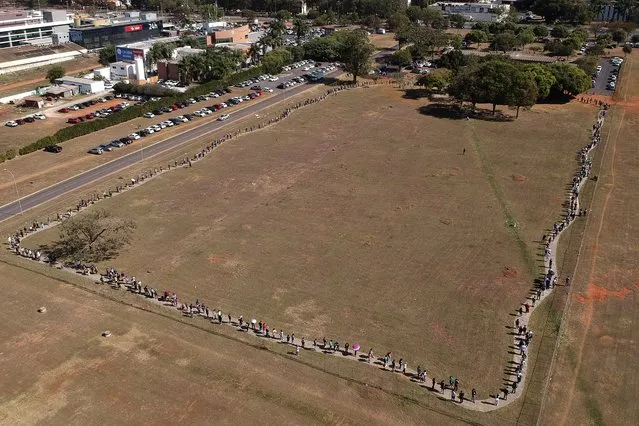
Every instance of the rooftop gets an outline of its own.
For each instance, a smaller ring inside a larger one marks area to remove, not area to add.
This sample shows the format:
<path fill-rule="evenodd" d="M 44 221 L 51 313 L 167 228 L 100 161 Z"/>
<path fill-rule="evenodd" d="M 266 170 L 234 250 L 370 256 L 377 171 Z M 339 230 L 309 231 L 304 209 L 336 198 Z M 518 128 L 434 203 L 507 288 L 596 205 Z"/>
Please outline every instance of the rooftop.
<path fill-rule="evenodd" d="M 80 84 L 91 84 L 97 82 L 94 80 L 85 78 L 81 78 L 69 76 L 64 76 L 55 80 L 57 81 L 66 82 Z"/>
<path fill-rule="evenodd" d="M 124 22 L 113 23 L 108 25 L 93 26 L 95 25 L 89 25 L 77 27 L 74 27 L 73 30 L 86 31 L 103 28 L 116 27 L 133 25 L 138 24 L 142 24 L 152 22 L 156 22 L 159 20 L 141 20 L 138 19 Z"/>
<path fill-rule="evenodd" d="M 131 48 L 136 49 L 142 49 L 149 48 L 157 43 L 172 42 L 176 41 L 180 39 L 180 37 L 161 37 L 163 38 L 158 38 L 137 42 L 125 44 L 118 45 L 117 47 Z"/>
<path fill-rule="evenodd" d="M 75 51 L 86 51 L 86 49 L 74 43 L 66 43 L 61 45 L 41 46 L 34 46 L 26 45 L 9 48 L 0 49 L 0 63 L 15 61 L 24 59 L 57 54 Z"/>

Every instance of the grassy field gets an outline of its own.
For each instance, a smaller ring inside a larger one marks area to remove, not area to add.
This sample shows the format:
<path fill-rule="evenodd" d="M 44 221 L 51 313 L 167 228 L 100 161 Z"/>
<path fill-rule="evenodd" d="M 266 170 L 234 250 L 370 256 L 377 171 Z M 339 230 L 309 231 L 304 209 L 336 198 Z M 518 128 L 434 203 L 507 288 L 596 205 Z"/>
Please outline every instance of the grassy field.
<path fill-rule="evenodd" d="M 63 143 L 63 152 L 59 154 L 52 154 L 40 151 L 19 157 L 3 165 L 14 173 L 19 192 L 22 196 L 35 192 L 56 182 L 70 177 L 116 158 L 148 146 L 165 138 L 216 120 L 217 114 L 178 126 L 165 129 L 160 133 L 143 138 L 131 145 L 99 156 L 86 154 L 90 148 L 125 136 L 140 129 L 178 115 L 192 112 L 204 107 L 200 102 L 172 114 L 167 114 L 151 119 L 140 117 Z M 65 114 L 54 112 L 47 120 L 15 128 L 1 127 L 0 132 L 0 151 L 4 142 L 6 147 L 22 145 L 18 141 L 24 141 L 27 137 L 36 140 L 43 134 L 38 135 L 38 129 L 42 127 L 49 129 L 45 134 L 53 132 L 62 126 L 69 126 L 65 122 L 67 118 L 80 115 L 71 113 Z M 9 173 L 0 173 L 0 205 L 17 199 L 16 193 L 12 190 L 13 182 Z M 247 118 L 212 132 L 210 136 L 223 134 L 230 128 L 240 128 L 252 120 Z M 268 108 L 260 113 L 260 117 L 253 117 L 252 121 L 261 122 L 270 113 L 281 110 L 284 106 L 278 105 Z M 248 89 L 237 89 L 232 93 L 240 95 L 248 93 Z M 311 94 L 325 89 L 323 85 L 312 89 Z M 194 141 L 197 150 L 202 147 L 202 142 Z M 295 99 L 307 98 L 308 94 L 295 96 Z M 228 109 L 231 113 L 246 105 Z M 97 104 L 93 109 L 99 109 L 106 104 Z M 270 95 L 266 94 L 260 101 L 268 99 Z M 181 150 L 180 155 L 186 152 Z M 145 156 L 140 154 L 141 159 Z"/>
<path fill-rule="evenodd" d="M 102 207 L 136 219 L 139 226 L 133 246 L 111 264 L 161 288 L 177 291 L 187 302 L 199 299 L 237 315 L 253 316 L 299 336 L 329 338 L 375 348 L 378 354 L 392 349 L 395 356 L 426 367 L 436 378 L 456 374 L 466 387 L 476 387 L 481 398 L 500 387 L 510 339 L 505 327 L 530 287 L 538 266 L 536 241 L 561 210 L 565 187 L 574 169 L 574 151 L 584 144 L 595 110 L 583 105 L 540 107 L 512 123 L 439 119 L 418 114 L 423 101 L 405 99 L 393 88 L 373 88 L 338 96 L 295 114 L 279 126 L 231 142 L 194 167 L 161 176 L 140 188 L 103 203 Z M 36 236 L 30 246 L 55 238 L 56 230 Z"/>
<path fill-rule="evenodd" d="M 638 283 L 636 262 L 639 222 L 635 213 L 639 205 L 639 196 L 634 188 L 638 178 L 639 160 L 636 148 L 636 136 L 639 126 L 636 115 L 639 110 L 639 92 L 637 55 L 633 54 L 626 59 L 615 98 L 616 104 L 607 118 L 606 145 L 595 158 L 596 163 L 601 165 L 582 248 L 572 284 L 568 312 L 550 388 L 547 396 L 542 420 L 543 424 L 636 424 L 639 418 L 639 410 L 636 403 L 639 393 L 636 378 L 636 367 L 639 356 L 636 343 L 639 336 L 636 325 Z"/>

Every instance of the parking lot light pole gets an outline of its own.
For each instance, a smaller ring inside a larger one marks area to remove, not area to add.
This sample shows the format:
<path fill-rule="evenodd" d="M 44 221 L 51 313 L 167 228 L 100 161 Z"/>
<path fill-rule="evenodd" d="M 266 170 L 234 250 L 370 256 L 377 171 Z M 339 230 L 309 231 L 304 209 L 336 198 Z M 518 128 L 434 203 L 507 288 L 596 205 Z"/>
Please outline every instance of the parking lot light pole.
<path fill-rule="evenodd" d="M 11 175 L 16 193 L 17 194 L 20 211 L 20 214 L 23 215 L 23 210 L 22 208 L 20 196 L 14 174 L 9 170 L 6 168 L 2 169 L 7 172 Z"/>

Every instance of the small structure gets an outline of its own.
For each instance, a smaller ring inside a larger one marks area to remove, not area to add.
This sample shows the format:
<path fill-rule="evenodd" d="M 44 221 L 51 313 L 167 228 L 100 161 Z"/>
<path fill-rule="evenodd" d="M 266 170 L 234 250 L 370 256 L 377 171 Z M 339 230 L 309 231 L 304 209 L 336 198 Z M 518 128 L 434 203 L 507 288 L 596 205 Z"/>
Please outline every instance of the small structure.
<path fill-rule="evenodd" d="M 440 10 L 446 15 L 460 14 L 467 20 L 473 22 L 502 22 L 508 15 L 511 5 L 503 3 L 499 0 L 476 0 L 475 2 L 463 3 L 446 1 L 442 1 L 431 4 L 429 8 Z"/>
<path fill-rule="evenodd" d="M 104 81 L 73 77 L 65 76 L 58 79 L 56 79 L 56 83 L 61 84 L 69 85 L 78 87 L 79 92 L 83 94 L 91 94 L 101 92 L 105 90 L 105 86 Z"/>
<path fill-rule="evenodd" d="M 108 330 L 105 331 L 101 333 L 102 337 L 109 337 L 111 336 L 111 332 Z"/>
<path fill-rule="evenodd" d="M 44 94 L 47 96 L 57 98 L 66 98 L 71 97 L 79 93 L 79 89 L 78 87 L 61 84 L 61 85 L 52 86 L 47 89 Z"/>
<path fill-rule="evenodd" d="M 46 307 L 42 306 L 43 307 L 38 308 L 38 312 L 41 313 L 46 313 L 47 311 Z"/>
<path fill-rule="evenodd" d="M 24 106 L 28 108 L 35 108 L 39 109 L 43 107 L 44 105 L 44 101 L 42 98 L 36 97 L 26 97 L 28 98 L 24 98 Z"/>

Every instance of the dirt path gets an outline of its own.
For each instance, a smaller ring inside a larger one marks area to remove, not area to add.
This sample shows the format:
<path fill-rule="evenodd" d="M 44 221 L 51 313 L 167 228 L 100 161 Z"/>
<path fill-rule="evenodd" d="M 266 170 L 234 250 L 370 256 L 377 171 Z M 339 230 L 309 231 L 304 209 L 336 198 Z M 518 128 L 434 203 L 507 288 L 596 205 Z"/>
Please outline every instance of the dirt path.
<path fill-rule="evenodd" d="M 467 409 L 481 412 L 492 411 L 510 404 L 524 394 L 525 381 L 529 364 L 522 360 L 522 355 L 525 351 L 518 349 L 518 344 L 521 336 L 514 332 L 512 356 L 513 365 L 522 365 L 521 374 L 521 380 L 518 387 L 520 393 L 510 394 L 509 398 L 501 400 L 502 391 L 498 390 L 487 399 L 479 400 L 473 402 L 469 399 L 471 395 L 470 389 L 466 388 L 464 400 L 460 402 L 459 397 L 455 398 L 455 403 Z M 445 400 L 453 400 L 454 393 L 447 385 L 442 388 L 439 384 L 433 385 L 433 378 L 428 377 L 424 383 L 417 378 L 416 369 L 405 367 L 401 371 L 395 370 L 398 374 L 402 374 L 409 380 L 428 391 L 436 393 L 438 398 Z M 379 358 L 369 360 L 367 356 L 332 350 L 321 345 L 304 344 L 303 350 L 319 352 L 328 356 L 336 356 L 348 360 L 362 362 L 384 370 L 388 370 L 387 366 L 383 364 Z M 529 298 L 521 306 L 525 304 L 532 305 L 528 312 L 523 312 L 517 316 L 520 326 L 527 326 L 534 311 L 552 292 L 552 288 L 548 291 L 542 291 L 540 296 L 536 301 Z M 287 342 L 283 334 L 267 335 L 260 331 L 255 331 L 249 326 L 245 331 L 252 332 L 255 337 L 264 339 L 277 343 L 290 345 L 293 351 L 288 354 L 296 356 L 297 342 Z M 572 221 L 567 221 L 566 225 L 557 234 L 548 245 L 552 253 L 544 260 L 546 270 L 550 270 L 550 263 L 557 265 L 557 246 L 559 239 L 569 227 Z M 233 322 L 230 317 L 228 321 L 223 320 L 228 316 L 223 316 L 222 320 L 211 319 L 211 317 L 202 312 L 193 313 L 182 308 L 184 315 L 234 327 L 242 326 L 237 322 Z M 208 151 L 202 151 L 195 156 L 187 163 L 182 164 L 182 167 L 190 167 L 209 153 L 213 153 L 217 144 Z M 170 171 L 170 168 L 160 172 L 151 173 L 147 179 L 138 180 L 126 185 L 126 190 L 136 188 L 152 177 Z M 142 292 L 142 288 L 136 289 L 129 285 L 124 286 L 143 297 L 148 297 Z M 101 283 L 100 275 L 89 275 L 91 281 Z M 588 180 L 587 175 L 578 183 L 579 191 Z M 265 125 L 258 128 L 264 128 L 268 125 L 277 123 L 281 120 L 271 120 Z M 153 299 L 155 303 L 162 303 L 168 306 L 173 307 L 170 303 Z M 508 380 L 514 376 L 515 372 L 511 372 L 506 375 Z M 44 226 L 34 231 L 30 234 L 49 228 Z M 289 112 L 281 114 L 282 119 L 288 117 Z M 87 206 L 94 204 L 98 200 L 87 202 Z M 56 226 L 61 222 L 55 221 L 49 226 Z M 579 197 L 577 197 L 577 211 L 579 208 Z M 235 137 L 244 134 L 240 130 Z M 596 148 L 596 143 L 587 153 Z M 481 393 L 486 394 L 487 390 L 482 389 Z M 448 378 L 443 381 L 448 385 Z M 73 274 L 78 271 L 70 269 Z M 327 97 L 319 98 L 318 102 Z M 230 136 L 221 142 L 232 138 Z M 435 382 L 442 382 L 441 378 Z M 77 211 L 83 211 L 83 207 Z M 603 124 L 603 117 L 600 122 Z"/>

